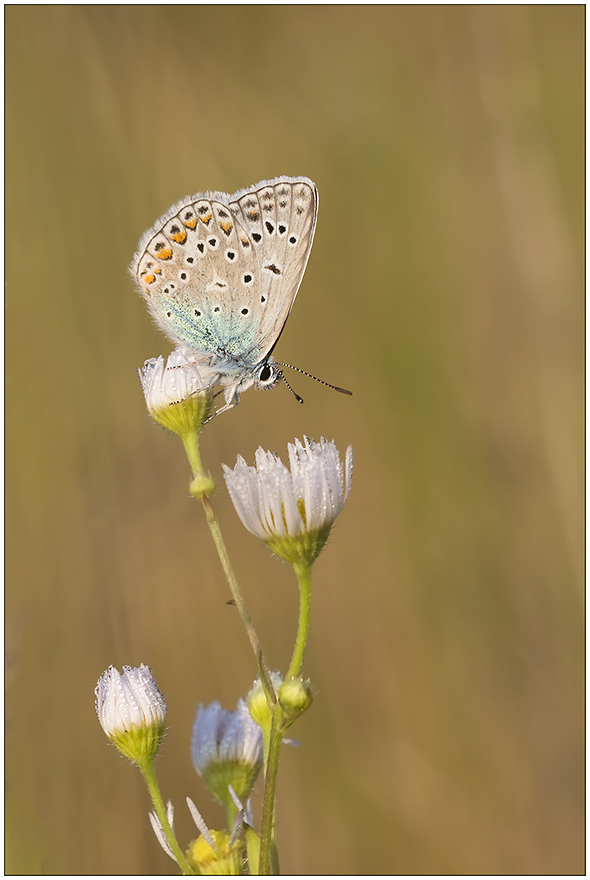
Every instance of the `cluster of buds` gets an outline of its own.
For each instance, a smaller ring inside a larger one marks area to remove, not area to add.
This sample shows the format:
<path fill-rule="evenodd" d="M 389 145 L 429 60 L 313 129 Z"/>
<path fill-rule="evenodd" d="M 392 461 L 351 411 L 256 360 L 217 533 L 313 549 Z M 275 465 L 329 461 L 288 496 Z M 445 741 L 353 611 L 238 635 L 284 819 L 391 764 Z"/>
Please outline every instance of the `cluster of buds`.
<path fill-rule="evenodd" d="M 184 874 L 257 874 L 261 840 L 253 828 L 249 799 L 270 750 L 273 735 L 281 738 L 297 717 L 307 710 L 313 701 L 311 683 L 299 676 L 307 634 L 308 616 L 302 632 L 300 614 L 300 630 L 289 672 L 284 679 L 278 672 L 256 681 L 246 700 L 239 700 L 235 711 L 226 710 L 217 702 L 198 708 L 192 731 L 191 754 L 195 769 L 226 812 L 227 830 L 210 830 L 191 799 L 187 798 L 188 807 L 200 834 L 183 853 L 174 835 L 174 812 L 170 802 L 165 808 L 153 773 L 153 762 L 165 734 L 166 704 L 148 666 L 124 667 L 122 675 L 112 666 L 100 677 L 95 691 L 97 716 L 106 734 L 122 754 L 139 766 L 146 780 L 155 808 L 149 817 L 157 837 L 166 853 L 177 862 Z M 343 464 L 335 444 L 322 438 L 319 443 L 305 437 L 288 446 L 289 468 L 275 454 L 257 449 L 254 468 L 239 457 L 233 470 L 223 464 L 226 485 L 240 520 L 251 533 L 262 540 L 274 554 L 295 567 L 302 595 L 309 599 L 309 573 L 350 493 L 354 454 L 349 446 Z M 192 494 L 202 498 L 212 493 L 213 483 L 201 468 L 197 436 L 211 416 L 215 385 L 220 378 L 214 369 L 184 346 L 178 346 L 165 363 L 162 357 L 146 361 L 140 376 L 148 410 L 156 422 L 182 438 L 193 470 Z"/>
<path fill-rule="evenodd" d="M 183 856 L 186 864 L 201 874 L 243 874 L 247 860 L 245 839 L 254 835 L 248 801 L 263 763 L 263 737 L 261 728 L 253 719 L 245 701 L 240 699 L 235 711 L 224 710 L 218 702 L 198 708 L 193 728 L 191 752 L 194 766 L 212 793 L 226 807 L 229 831 L 217 831 L 208 828 L 193 802 L 187 798 L 190 811 L 200 833 Z M 100 678 L 95 690 L 97 715 L 105 733 L 122 754 L 138 765 L 146 778 L 150 778 L 152 764 L 164 736 L 166 713 L 166 704 L 149 668 L 143 664 L 135 669 L 125 665 L 122 675 L 113 666 L 106 670 Z M 154 812 L 149 816 L 156 835 L 164 850 L 170 857 L 182 864 L 176 849 L 173 828 L 173 809 L 169 802 L 165 820 Z"/>

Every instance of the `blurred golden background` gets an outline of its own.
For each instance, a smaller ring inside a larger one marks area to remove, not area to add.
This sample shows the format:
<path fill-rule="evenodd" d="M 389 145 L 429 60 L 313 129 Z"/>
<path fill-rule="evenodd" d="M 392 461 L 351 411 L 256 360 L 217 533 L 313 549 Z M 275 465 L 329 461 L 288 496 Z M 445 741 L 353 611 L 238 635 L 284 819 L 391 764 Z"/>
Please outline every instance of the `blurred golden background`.
<path fill-rule="evenodd" d="M 215 502 L 229 550 L 272 667 L 286 669 L 295 632 L 297 600 L 293 574 L 242 528 L 226 494 L 220 463 L 252 458 L 258 444 L 286 456 L 286 443 L 304 434 L 355 447 L 356 467 L 351 497 L 314 572 L 313 623 L 304 670 L 315 686 L 316 702 L 292 733 L 303 745 L 284 753 L 279 784 L 279 840 L 284 873 L 580 873 L 584 872 L 583 537 L 584 6 L 56 6 L 6 8 L 6 618 L 7 872 L 30 874 L 170 873 L 173 868 L 147 823 L 148 797 L 139 774 L 109 746 L 93 710 L 95 680 L 108 665 L 149 663 L 169 705 L 169 732 L 156 766 L 165 798 L 174 801 L 181 844 L 196 836 L 183 798 L 190 795 L 213 828 L 223 819 L 191 765 L 188 746 L 196 706 L 217 699 L 230 709 L 250 686 L 256 670 L 198 504 L 188 496 L 189 470 L 180 442 L 150 422 L 135 368 L 173 347 L 154 326 L 126 271 L 141 233 L 179 198 L 212 188 L 229 192 L 278 175 L 308 175 L 321 194 L 317 234 L 303 283 L 276 355 L 354 393 L 349 399 L 295 374 L 288 376 L 306 404 L 299 407 L 286 388 L 245 394 L 239 407 L 210 424 L 203 437 L 203 457 L 219 486 Z"/>

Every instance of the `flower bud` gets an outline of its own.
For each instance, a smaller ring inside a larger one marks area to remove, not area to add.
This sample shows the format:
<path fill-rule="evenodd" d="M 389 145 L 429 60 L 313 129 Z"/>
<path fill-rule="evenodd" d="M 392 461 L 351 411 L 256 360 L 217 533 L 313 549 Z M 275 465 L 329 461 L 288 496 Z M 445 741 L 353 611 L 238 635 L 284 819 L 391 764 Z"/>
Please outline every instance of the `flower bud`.
<path fill-rule="evenodd" d="M 272 721 L 272 716 L 260 678 L 256 678 L 252 688 L 247 697 L 247 705 L 251 716 L 254 720 L 261 728 L 265 734 L 269 734 Z M 276 693 L 278 691 L 283 681 L 282 677 L 279 672 L 271 672 L 271 681 Z"/>
<path fill-rule="evenodd" d="M 124 666 L 122 675 L 112 666 L 107 669 L 100 678 L 95 690 L 97 715 L 105 733 L 121 753 L 142 767 L 151 763 L 157 752 L 165 731 L 166 705 L 148 666 L 143 664 L 137 668 Z"/>
<path fill-rule="evenodd" d="M 285 713 L 285 727 L 289 726 L 297 717 L 305 712 L 312 704 L 313 698 L 310 681 L 299 678 L 288 678 L 281 685 L 278 692 L 278 696 L 279 702 Z"/>
<path fill-rule="evenodd" d="M 233 788 L 236 797 L 241 801 L 246 801 L 251 792 L 263 763 L 263 748 L 262 731 L 252 718 L 244 701 L 240 700 L 234 712 L 223 709 L 219 703 L 215 702 L 205 707 L 199 706 L 193 728 L 191 753 L 194 767 L 202 777 L 213 794 L 226 808 L 230 814 L 234 812 L 235 806 L 229 787 Z"/>

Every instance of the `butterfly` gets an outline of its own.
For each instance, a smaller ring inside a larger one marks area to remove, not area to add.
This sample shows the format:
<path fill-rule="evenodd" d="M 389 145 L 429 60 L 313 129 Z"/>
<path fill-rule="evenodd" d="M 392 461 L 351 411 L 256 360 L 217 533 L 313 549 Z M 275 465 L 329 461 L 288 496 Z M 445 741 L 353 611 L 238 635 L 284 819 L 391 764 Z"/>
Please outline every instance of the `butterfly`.
<path fill-rule="evenodd" d="M 217 414 L 238 404 L 241 393 L 251 387 L 270 388 L 285 378 L 271 355 L 286 323 L 305 270 L 315 233 L 318 208 L 318 193 L 315 185 L 309 178 L 281 176 L 240 190 L 231 195 L 220 192 L 208 192 L 185 198 L 171 208 L 142 237 L 132 262 L 130 270 L 156 322 L 169 338 L 191 350 L 196 363 L 205 363 L 214 369 L 225 392 L 225 404 Z"/>

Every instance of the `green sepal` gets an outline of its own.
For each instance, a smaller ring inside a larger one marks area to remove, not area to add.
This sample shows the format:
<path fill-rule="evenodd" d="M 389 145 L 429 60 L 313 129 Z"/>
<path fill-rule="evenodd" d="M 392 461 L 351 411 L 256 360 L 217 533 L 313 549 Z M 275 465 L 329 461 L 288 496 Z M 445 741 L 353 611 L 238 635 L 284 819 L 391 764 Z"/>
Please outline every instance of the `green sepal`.
<path fill-rule="evenodd" d="M 236 814 L 236 806 L 229 792 L 229 786 L 231 785 L 238 799 L 244 803 L 251 793 L 260 769 L 259 765 L 251 765 L 239 760 L 229 759 L 222 760 L 218 758 L 207 765 L 202 771 L 202 777 L 215 798 L 222 803 L 230 816 Z"/>
<path fill-rule="evenodd" d="M 260 835 L 252 828 L 247 823 L 244 827 L 246 842 L 249 875 L 258 875 L 259 869 L 260 843 Z"/>
<path fill-rule="evenodd" d="M 211 395 L 194 394 L 184 400 L 172 403 L 165 406 L 150 409 L 150 413 L 156 422 L 173 433 L 179 436 L 194 432 L 199 433 L 203 427 L 210 413 L 213 400 Z"/>
<path fill-rule="evenodd" d="M 292 565 L 311 565 L 317 558 L 328 539 L 332 524 L 330 523 L 296 536 L 273 537 L 265 541 L 270 550 L 280 558 Z"/>
<path fill-rule="evenodd" d="M 121 753 L 142 768 L 146 767 L 151 763 L 159 748 L 165 731 L 165 723 L 160 724 L 153 724 L 139 727 L 133 726 L 128 730 L 109 737 L 111 741 Z"/>

